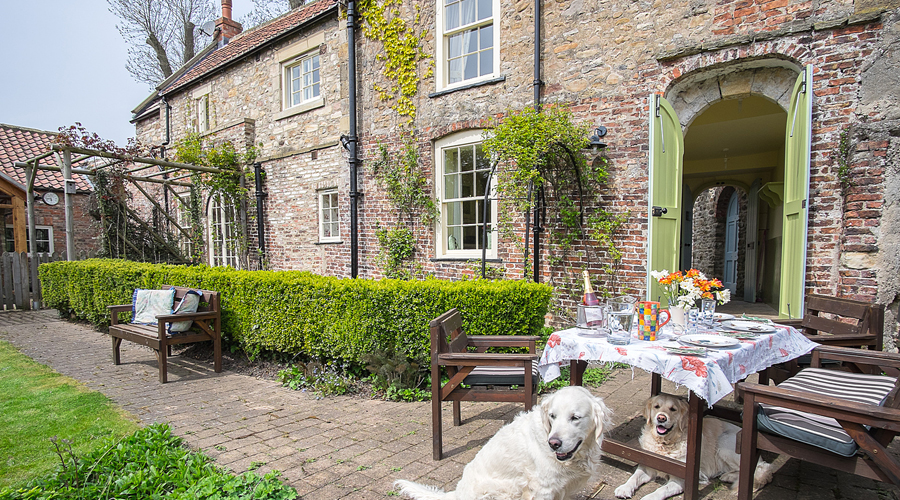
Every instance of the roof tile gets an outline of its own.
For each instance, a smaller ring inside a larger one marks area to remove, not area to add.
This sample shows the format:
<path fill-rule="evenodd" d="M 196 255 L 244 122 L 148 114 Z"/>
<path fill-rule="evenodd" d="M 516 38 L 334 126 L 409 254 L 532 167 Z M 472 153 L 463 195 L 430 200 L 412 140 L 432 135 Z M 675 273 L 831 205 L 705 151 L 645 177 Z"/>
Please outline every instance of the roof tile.
<path fill-rule="evenodd" d="M 50 151 L 50 145 L 53 141 L 57 133 L 4 124 L 0 124 L 0 171 L 24 186 L 27 182 L 24 169 L 15 167 L 15 162 L 23 161 Z M 61 172 L 39 170 L 35 180 L 35 189 L 43 189 L 64 190 L 64 178 Z M 89 192 L 93 191 L 91 184 L 81 175 L 73 174 L 78 191 Z M 41 160 L 41 164 L 58 166 L 54 155 Z"/>

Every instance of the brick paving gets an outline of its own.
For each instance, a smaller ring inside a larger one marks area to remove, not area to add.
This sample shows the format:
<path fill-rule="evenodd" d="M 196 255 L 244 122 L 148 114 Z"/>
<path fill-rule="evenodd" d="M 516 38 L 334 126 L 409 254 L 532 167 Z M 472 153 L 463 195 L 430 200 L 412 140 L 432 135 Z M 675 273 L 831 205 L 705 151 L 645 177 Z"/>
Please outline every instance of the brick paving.
<path fill-rule="evenodd" d="M 112 365 L 110 337 L 87 326 L 59 320 L 55 310 L 45 311 L 0 313 L 0 339 L 14 344 L 22 353 L 105 394 L 144 423 L 165 422 L 192 447 L 214 458 L 217 463 L 238 473 L 259 465 L 259 471 L 280 470 L 286 483 L 296 488 L 304 500 L 375 499 L 394 497 L 392 483 L 397 479 L 411 479 L 452 490 L 464 467 L 491 436 L 521 410 L 520 406 L 502 403 L 463 403 L 463 426 L 453 428 L 448 403 L 445 407 L 445 453 L 449 456 L 438 463 L 431 459 L 430 403 L 399 403 L 353 397 L 318 398 L 308 393 L 286 390 L 276 382 L 228 372 L 214 373 L 210 364 L 176 356 L 169 360 L 169 384 L 159 385 L 155 354 L 150 349 L 122 342 L 122 364 Z M 899 499 L 898 488 L 780 457 L 775 481 L 756 494 L 759 500 L 843 499 Z M 594 390 L 615 412 L 617 438 L 635 432 L 636 422 L 626 425 L 638 413 L 649 388 L 649 376 L 641 370 L 620 369 L 601 387 Z M 633 473 L 634 464 L 608 456 L 601 472 L 602 481 L 577 498 L 614 499 L 613 489 Z M 729 499 L 730 491 L 717 482 L 702 490 L 702 499 Z M 647 484 L 638 491 L 637 498 L 656 489 Z M 684 393 L 670 385 L 664 385 L 664 391 Z"/>

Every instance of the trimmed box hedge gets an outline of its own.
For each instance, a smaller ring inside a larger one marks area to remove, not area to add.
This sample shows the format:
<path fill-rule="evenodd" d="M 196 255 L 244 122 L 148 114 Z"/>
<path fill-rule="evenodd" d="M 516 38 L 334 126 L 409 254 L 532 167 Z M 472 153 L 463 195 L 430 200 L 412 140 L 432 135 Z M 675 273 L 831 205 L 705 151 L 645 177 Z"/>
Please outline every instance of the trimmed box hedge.
<path fill-rule="evenodd" d="M 39 269 L 43 299 L 49 306 L 102 328 L 109 325 L 108 305 L 130 303 L 135 288 L 153 289 L 165 284 L 220 291 L 224 334 L 227 341 L 236 342 L 251 354 L 265 350 L 306 354 L 310 356 L 358 363 L 361 355 L 380 349 L 404 353 L 412 359 L 427 363 L 430 348 L 428 322 L 454 306 L 461 311 L 465 330 L 470 334 L 512 335 L 539 334 L 551 297 L 550 286 L 520 281 L 448 281 L 433 279 L 419 281 L 343 279 L 298 271 L 244 271 L 218 267 L 165 265 L 106 259 L 91 259 L 82 261 L 45 263 Z"/>

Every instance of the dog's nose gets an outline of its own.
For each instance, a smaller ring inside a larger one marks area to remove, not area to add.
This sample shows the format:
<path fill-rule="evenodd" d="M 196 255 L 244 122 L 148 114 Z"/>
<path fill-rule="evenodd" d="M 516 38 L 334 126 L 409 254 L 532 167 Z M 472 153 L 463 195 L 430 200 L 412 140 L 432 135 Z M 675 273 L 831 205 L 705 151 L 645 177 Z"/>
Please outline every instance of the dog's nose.
<path fill-rule="evenodd" d="M 562 446 L 562 442 L 560 439 L 556 438 L 550 438 L 548 441 L 549 445 L 553 450 L 557 450 Z"/>
<path fill-rule="evenodd" d="M 657 421 L 660 423 L 665 423 L 667 420 L 667 416 L 663 414 L 661 414 L 657 416 Z"/>

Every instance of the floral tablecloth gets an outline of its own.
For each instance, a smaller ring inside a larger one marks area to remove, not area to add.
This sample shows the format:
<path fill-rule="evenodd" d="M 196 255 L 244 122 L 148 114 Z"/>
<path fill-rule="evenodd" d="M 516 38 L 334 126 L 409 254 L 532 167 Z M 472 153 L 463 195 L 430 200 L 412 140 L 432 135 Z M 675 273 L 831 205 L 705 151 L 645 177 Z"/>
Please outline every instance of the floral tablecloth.
<path fill-rule="evenodd" d="M 580 336 L 577 328 L 559 331 L 550 336 L 539 363 L 539 368 L 544 381 L 548 382 L 560 376 L 560 366 L 574 360 L 624 363 L 655 373 L 679 385 L 685 386 L 712 405 L 731 392 L 733 383 L 773 365 L 791 360 L 809 352 L 817 345 L 791 327 L 775 324 L 775 333 L 762 335 L 752 340 L 741 340 L 739 345 L 725 349 L 708 349 L 705 356 L 670 355 L 665 349 L 665 345 L 675 345 L 674 336 L 662 340 L 646 341 L 633 339 L 629 345 L 619 346 L 609 344 L 605 338 L 592 338 Z"/>

